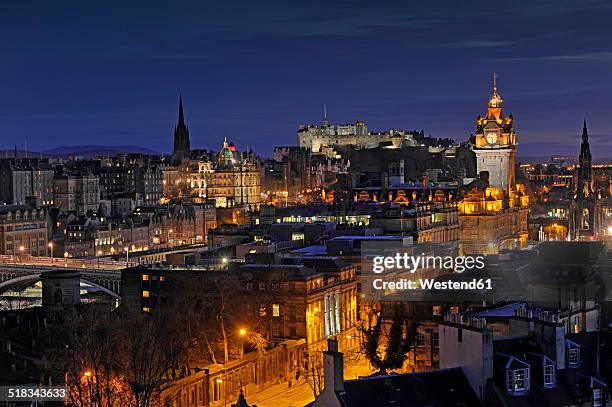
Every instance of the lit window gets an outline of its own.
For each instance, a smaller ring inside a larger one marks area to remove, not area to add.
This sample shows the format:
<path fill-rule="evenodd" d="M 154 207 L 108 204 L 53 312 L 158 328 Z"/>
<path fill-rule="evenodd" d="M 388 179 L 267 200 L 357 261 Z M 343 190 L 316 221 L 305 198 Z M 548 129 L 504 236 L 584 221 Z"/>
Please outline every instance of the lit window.
<path fill-rule="evenodd" d="M 423 333 L 419 332 L 416 336 L 416 343 L 417 347 L 424 347 L 425 345 L 425 336 Z"/>
<path fill-rule="evenodd" d="M 150 308 L 148 307 L 144 307 L 143 306 L 142 311 L 147 313 L 150 312 Z"/>
<path fill-rule="evenodd" d="M 150 277 L 148 274 L 143 274 L 142 277 L 142 281 L 149 281 Z"/>
<path fill-rule="evenodd" d="M 440 316 L 442 313 L 442 306 L 438 305 L 436 305 L 432 307 L 432 314 L 435 316 Z"/>
<path fill-rule="evenodd" d="M 160 276 L 159 279 L 159 281 L 163 281 L 162 282 L 166 280 L 166 277 L 164 276 Z"/>
<path fill-rule="evenodd" d="M 280 315 L 280 305 L 278 304 L 272 304 L 272 309 L 274 318 L 275 317 L 279 317 Z"/>
<path fill-rule="evenodd" d="M 145 298 L 149 298 L 150 296 L 150 292 L 146 290 L 142 291 L 142 297 Z"/>

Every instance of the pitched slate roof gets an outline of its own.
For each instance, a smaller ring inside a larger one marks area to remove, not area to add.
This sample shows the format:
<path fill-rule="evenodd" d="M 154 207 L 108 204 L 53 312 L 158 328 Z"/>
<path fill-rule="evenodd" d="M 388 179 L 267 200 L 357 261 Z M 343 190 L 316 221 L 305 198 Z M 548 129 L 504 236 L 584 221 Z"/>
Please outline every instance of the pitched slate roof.
<path fill-rule="evenodd" d="M 337 395 L 343 407 L 375 407 L 379 406 L 412 407 L 432 406 L 439 407 L 476 407 L 482 405 L 469 383 L 463 372 L 460 368 L 455 368 L 428 372 L 379 376 L 348 381 L 344 383 L 345 391 Z"/>

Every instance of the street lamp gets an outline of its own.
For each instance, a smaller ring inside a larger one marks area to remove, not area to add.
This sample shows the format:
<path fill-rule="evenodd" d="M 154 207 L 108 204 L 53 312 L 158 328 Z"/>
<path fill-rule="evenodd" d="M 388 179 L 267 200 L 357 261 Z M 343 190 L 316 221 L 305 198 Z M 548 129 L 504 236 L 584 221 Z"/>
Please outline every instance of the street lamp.
<path fill-rule="evenodd" d="M 128 262 L 129 264 L 129 246 L 126 246 L 124 249 L 124 250 L 126 253 L 126 266 Z"/>
<path fill-rule="evenodd" d="M 49 242 L 48 245 L 49 249 L 50 247 L 51 263 L 53 263 L 54 256 L 54 252 L 53 251 L 54 247 L 53 242 Z"/>
<path fill-rule="evenodd" d="M 65 263 L 65 267 L 67 267 L 67 262 L 69 255 L 69 254 L 66 250 L 64 253 Z"/>
<path fill-rule="evenodd" d="M 23 260 L 23 255 L 25 248 L 22 244 L 19 248 L 20 256 L 22 262 Z"/>

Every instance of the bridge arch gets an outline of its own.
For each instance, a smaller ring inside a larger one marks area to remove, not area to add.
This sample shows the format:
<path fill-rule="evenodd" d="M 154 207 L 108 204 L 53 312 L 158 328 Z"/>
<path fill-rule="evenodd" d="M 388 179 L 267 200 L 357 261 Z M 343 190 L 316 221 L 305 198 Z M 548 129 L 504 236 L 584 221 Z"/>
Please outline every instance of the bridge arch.
<path fill-rule="evenodd" d="M 35 274 L 30 274 L 18 276 L 13 275 L 14 278 L 10 278 L 0 282 L 0 293 L 6 291 L 9 287 L 21 282 L 25 282 L 36 281 L 41 279 L 40 273 L 33 273 Z M 115 299 L 121 299 L 120 295 L 108 288 L 89 279 L 81 277 L 80 281 L 93 287 L 101 291 Z M 119 282 L 117 282 L 117 288 L 119 288 Z M 110 286 L 114 288 L 114 283 Z"/>

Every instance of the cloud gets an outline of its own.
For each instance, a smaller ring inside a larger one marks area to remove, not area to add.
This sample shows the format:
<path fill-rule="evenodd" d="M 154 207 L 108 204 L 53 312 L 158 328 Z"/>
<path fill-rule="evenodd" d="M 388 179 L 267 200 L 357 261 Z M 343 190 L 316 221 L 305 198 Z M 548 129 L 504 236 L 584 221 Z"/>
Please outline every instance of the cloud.
<path fill-rule="evenodd" d="M 485 61 L 492 62 L 501 62 L 542 61 L 587 61 L 608 62 L 612 62 L 612 52 L 605 52 L 580 53 L 574 54 L 539 56 L 527 56 L 507 57 L 484 59 Z"/>

